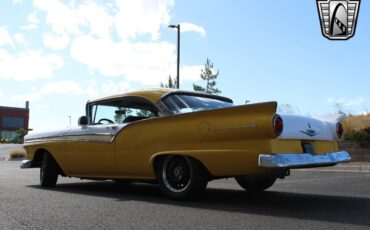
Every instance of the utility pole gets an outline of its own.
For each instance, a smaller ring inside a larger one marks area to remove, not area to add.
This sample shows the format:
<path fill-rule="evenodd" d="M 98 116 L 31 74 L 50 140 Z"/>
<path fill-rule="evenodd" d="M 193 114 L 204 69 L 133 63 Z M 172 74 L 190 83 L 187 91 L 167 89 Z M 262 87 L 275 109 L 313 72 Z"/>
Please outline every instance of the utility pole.
<path fill-rule="evenodd" d="M 167 27 L 172 28 L 176 28 L 177 30 L 177 89 L 181 88 L 180 87 L 180 24 L 176 25 L 170 25 Z"/>

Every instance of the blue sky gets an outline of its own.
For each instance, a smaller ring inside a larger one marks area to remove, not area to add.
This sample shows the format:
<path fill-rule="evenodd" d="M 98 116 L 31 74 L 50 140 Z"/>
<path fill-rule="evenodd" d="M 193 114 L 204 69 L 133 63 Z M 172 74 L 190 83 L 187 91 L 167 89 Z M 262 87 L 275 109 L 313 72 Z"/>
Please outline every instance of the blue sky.
<path fill-rule="evenodd" d="M 242 104 L 246 100 L 253 102 L 275 100 L 282 104 L 290 104 L 297 113 L 314 116 L 335 113 L 337 102 L 346 113 L 359 114 L 370 110 L 370 5 L 370 1 L 362 1 L 355 37 L 346 41 L 330 41 L 322 36 L 315 0 L 293 1 L 278 1 L 262 0 L 256 1 L 236 0 L 232 1 L 190 0 L 183 1 L 167 0 L 103 1 L 9 0 L 0 2 L 0 105 L 23 107 L 26 100 L 31 101 L 30 128 L 41 130 L 68 127 L 70 115 L 75 125 L 79 116 L 84 114 L 84 106 L 87 100 L 133 89 L 156 87 L 170 75 L 176 76 L 176 31 L 166 26 L 179 23 L 182 27 L 181 42 L 181 88 L 192 89 L 192 83 L 199 80 L 200 69 L 208 56 L 220 72 L 217 85 L 223 95 L 232 98 L 236 104 Z"/>

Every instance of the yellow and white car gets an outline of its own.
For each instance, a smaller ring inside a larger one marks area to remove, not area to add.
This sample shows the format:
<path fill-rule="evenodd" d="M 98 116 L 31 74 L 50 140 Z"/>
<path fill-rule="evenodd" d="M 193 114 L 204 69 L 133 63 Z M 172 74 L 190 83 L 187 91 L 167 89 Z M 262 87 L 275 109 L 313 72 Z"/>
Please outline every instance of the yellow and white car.
<path fill-rule="evenodd" d="M 203 191 L 211 179 L 234 177 L 241 186 L 249 191 L 262 191 L 272 186 L 276 179 L 289 175 L 289 169 L 332 165 L 350 160 L 349 154 L 344 151 L 338 151 L 336 140 L 340 138 L 343 132 L 341 124 L 336 121 L 325 121 L 306 117 L 282 115 L 276 114 L 277 102 L 272 102 L 235 106 L 230 98 L 194 92 L 168 89 L 153 89 L 129 92 L 86 102 L 86 115 L 81 117 L 77 127 L 53 132 L 29 134 L 25 138 L 25 147 L 28 160 L 22 161 L 21 168 L 29 168 L 40 167 L 40 181 L 42 186 L 47 187 L 56 186 L 58 175 L 90 179 L 103 179 L 153 182 L 158 183 L 164 193 L 175 198 L 189 198 Z"/>

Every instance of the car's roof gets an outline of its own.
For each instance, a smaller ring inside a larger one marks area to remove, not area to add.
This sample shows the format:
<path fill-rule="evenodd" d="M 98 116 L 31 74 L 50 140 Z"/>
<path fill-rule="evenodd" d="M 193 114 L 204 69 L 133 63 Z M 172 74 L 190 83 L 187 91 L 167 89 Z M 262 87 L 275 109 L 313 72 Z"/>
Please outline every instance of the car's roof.
<path fill-rule="evenodd" d="M 223 97 L 214 95 L 210 95 L 198 92 L 181 90 L 168 88 L 155 88 L 153 89 L 147 89 L 128 91 L 123 93 L 105 97 L 92 100 L 88 101 L 88 103 L 92 103 L 96 102 L 109 100 L 119 98 L 126 97 L 130 96 L 143 97 L 155 103 L 159 100 L 164 96 L 170 93 L 175 92 L 190 94 L 205 95 L 207 95 L 207 97 L 212 97 L 217 98 L 221 100 L 228 101 L 232 102 L 232 100 L 228 98 Z"/>
<path fill-rule="evenodd" d="M 149 89 L 135 90 L 129 91 L 122 93 L 100 98 L 94 100 L 88 101 L 89 103 L 94 102 L 107 100 L 129 96 L 134 96 L 143 97 L 148 99 L 154 102 L 158 101 L 161 97 L 168 93 L 172 91 L 174 91 L 174 89 L 166 88 L 156 88 L 154 89 Z"/>

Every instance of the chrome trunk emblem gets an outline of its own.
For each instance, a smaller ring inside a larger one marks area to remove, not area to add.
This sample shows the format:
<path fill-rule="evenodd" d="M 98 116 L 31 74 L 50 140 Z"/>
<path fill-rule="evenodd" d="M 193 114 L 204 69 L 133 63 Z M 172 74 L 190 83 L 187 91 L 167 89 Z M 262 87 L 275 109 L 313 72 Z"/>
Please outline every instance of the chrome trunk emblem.
<path fill-rule="evenodd" d="M 308 129 L 304 130 L 306 131 L 301 130 L 299 131 L 311 137 L 315 136 L 320 133 L 318 132 L 314 129 L 312 129 L 310 123 L 308 123 Z"/>

